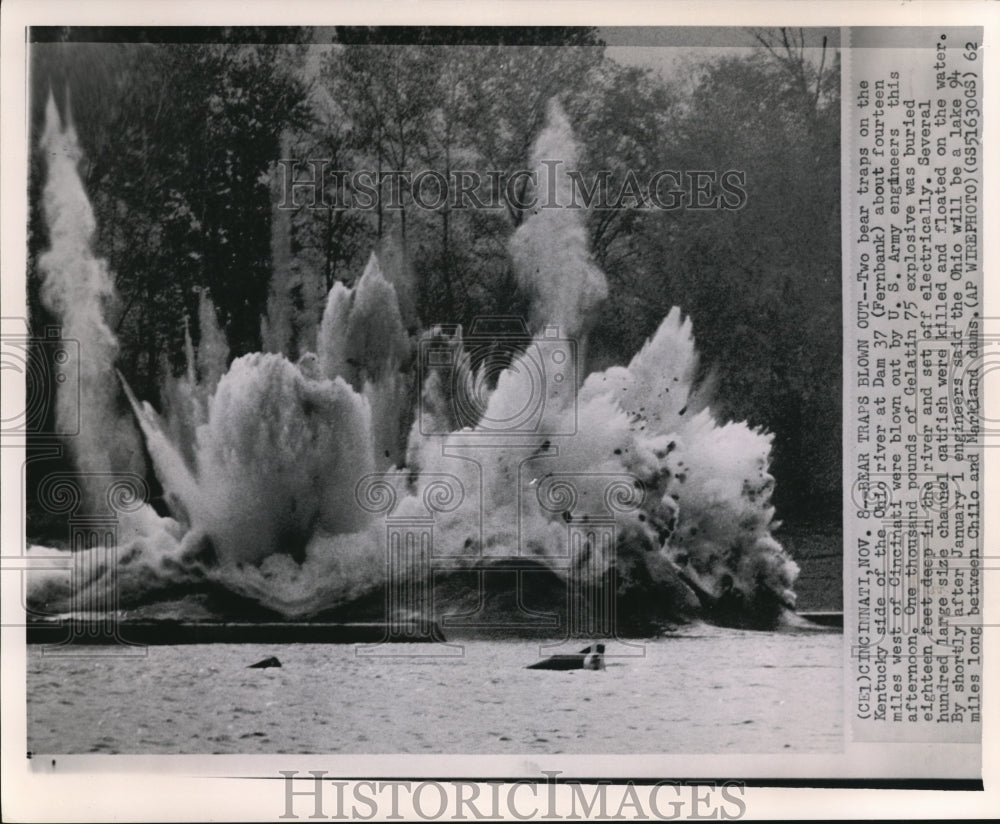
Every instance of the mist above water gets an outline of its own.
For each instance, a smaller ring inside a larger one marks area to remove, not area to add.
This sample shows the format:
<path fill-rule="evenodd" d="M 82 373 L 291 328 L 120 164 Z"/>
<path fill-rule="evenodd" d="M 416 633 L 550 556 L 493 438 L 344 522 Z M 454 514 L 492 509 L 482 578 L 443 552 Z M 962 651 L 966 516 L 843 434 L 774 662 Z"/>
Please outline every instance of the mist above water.
<path fill-rule="evenodd" d="M 610 583 L 621 609 L 646 609 L 677 618 L 701 614 L 732 622 L 769 623 L 794 604 L 797 567 L 775 539 L 769 463 L 772 436 L 745 423 L 716 421 L 706 391 L 696 386 L 697 356 L 690 322 L 675 306 L 629 364 L 582 376 L 587 331 L 607 294 L 607 280 L 591 258 L 582 210 L 563 208 L 529 212 L 508 243 L 519 288 L 530 300 L 529 332 L 512 338 L 441 326 L 412 331 L 412 280 L 400 249 L 373 256 L 353 287 L 333 284 L 319 325 L 293 362 L 291 352 L 253 353 L 232 360 L 209 294 L 200 293 L 198 347 L 187 336 L 187 369 L 164 384 L 159 411 L 124 387 L 171 514 L 162 518 L 148 505 L 131 518 L 118 553 L 117 581 L 122 605 L 133 608 L 207 589 L 230 593 L 290 618 L 316 615 L 379 591 L 389 575 L 427 579 L 428 568 L 388 569 L 387 522 L 432 518 L 434 573 L 526 559 L 570 584 Z M 50 99 L 43 143 L 49 162 L 44 204 L 52 246 L 40 261 L 45 305 L 63 320 L 65 336 L 86 341 L 82 434 L 70 444 L 78 470 L 126 471 L 138 453 L 132 425 L 118 416 L 117 343 L 103 316 L 112 280 L 90 246 L 95 221 L 76 168 L 81 154 L 72 125 L 63 126 Z M 578 151 L 566 115 L 554 102 L 531 157 L 544 180 L 543 161 L 557 159 L 570 169 Z M 48 612 L 69 609 L 69 582 L 49 574 L 33 577 L 30 599 Z M 281 326 L 294 321 L 285 313 L 264 322 L 269 341 L 304 340 Z M 440 598 L 398 607 L 446 614 L 460 607 Z M 88 586 L 100 587 L 109 570 L 100 569 Z"/>

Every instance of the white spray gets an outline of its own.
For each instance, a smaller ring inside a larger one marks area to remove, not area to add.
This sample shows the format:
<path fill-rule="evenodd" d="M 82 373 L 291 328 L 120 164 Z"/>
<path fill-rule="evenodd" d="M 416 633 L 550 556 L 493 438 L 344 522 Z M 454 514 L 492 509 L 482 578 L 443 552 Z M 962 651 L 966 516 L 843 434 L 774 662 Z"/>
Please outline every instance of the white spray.
<path fill-rule="evenodd" d="M 562 577 L 604 574 L 610 564 L 665 598 L 744 599 L 749 606 L 763 593 L 790 605 L 797 568 L 772 536 L 771 476 L 767 473 L 771 438 L 741 422 L 718 425 L 694 386 L 697 363 L 690 323 L 675 307 L 631 363 L 580 379 L 585 334 L 608 289 L 590 254 L 581 210 L 538 208 L 529 214 L 510 240 L 510 253 L 521 289 L 531 298 L 531 343 L 514 351 L 493 388 L 463 355 L 463 339 L 434 330 L 429 335 L 454 356 L 451 367 L 431 370 L 419 392 L 425 416 L 412 411 L 413 346 L 396 289 L 374 255 L 354 288 L 334 284 L 316 338 L 316 350 L 293 363 L 280 353 L 238 357 L 222 375 L 226 347 L 203 298 L 197 366 L 173 391 L 193 410 L 185 427 L 163 423 L 151 406 L 132 400 L 159 478 L 181 527 L 165 522 L 159 536 L 136 541 L 130 556 L 146 591 L 155 578 L 161 586 L 199 576 L 290 616 L 316 613 L 378 586 L 385 572 L 385 520 L 358 507 L 357 482 L 376 469 L 385 472 L 399 516 L 422 514 L 443 473 L 459 478 L 464 498 L 436 516 L 434 552 L 440 563 L 475 550 L 485 558 L 530 555 Z M 107 397 L 115 341 L 93 306 L 108 292 L 107 272 L 80 239 L 93 231 L 93 219 L 72 163 L 52 165 L 45 204 L 61 261 L 88 264 L 80 325 L 104 342 L 102 368 L 87 380 Z M 572 477 L 580 511 L 594 510 L 606 502 L 607 477 L 636 480 L 616 490 L 634 504 L 618 517 L 618 543 L 612 556 L 574 568 L 566 564 L 567 513 L 541 505 L 561 477 Z M 539 181 L 548 181 L 555 167 L 556 202 L 569 203 L 565 172 L 579 155 L 566 116 L 555 103 L 533 153 Z M 455 403 L 472 399 L 481 416 L 473 422 L 456 413 Z M 64 132 L 47 132 L 47 145 L 73 144 Z M 504 422 L 520 421 L 521 429 L 505 440 Z M 405 468 L 402 436 L 412 419 Z M 504 448 L 476 448 L 497 437 Z M 540 204 L 554 194 L 539 191 Z"/>
<path fill-rule="evenodd" d="M 56 387 L 56 415 L 60 430 L 74 432 L 79 417 L 79 434 L 67 440 L 74 464 L 88 484 L 87 474 L 142 470 L 141 448 L 130 417 L 120 415 L 115 400 L 119 395 L 114 368 L 119 345 L 104 316 L 115 296 L 114 281 L 104 261 L 93 255 L 92 242 L 97 223 L 77 168 L 82 154 L 70 115 L 63 124 L 50 91 L 46 107 L 46 120 L 41 142 L 48 170 L 42 199 L 49 232 L 49 248 L 38 259 L 42 281 L 41 299 L 44 306 L 61 320 L 63 338 L 78 341 L 80 356 L 79 396 L 70 381 Z M 98 498 L 108 481 L 92 478 L 87 491 L 91 508 L 103 505 Z"/>

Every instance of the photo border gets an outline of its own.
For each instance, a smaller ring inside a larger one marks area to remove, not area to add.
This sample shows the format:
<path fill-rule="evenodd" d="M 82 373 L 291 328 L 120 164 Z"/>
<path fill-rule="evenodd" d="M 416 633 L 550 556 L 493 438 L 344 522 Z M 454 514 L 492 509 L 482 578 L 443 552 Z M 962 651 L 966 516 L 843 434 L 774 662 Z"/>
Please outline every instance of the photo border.
<path fill-rule="evenodd" d="M 616 778 L 707 777 L 799 783 L 783 789 L 751 786 L 744 797 L 750 818 L 840 814 L 845 817 L 956 816 L 988 815 L 997 808 L 1000 749 L 998 730 L 996 632 L 989 637 L 982 745 L 984 791 L 931 791 L 817 788 L 809 781 L 820 776 L 863 784 L 874 769 L 883 774 L 890 758 L 893 773 L 904 780 L 966 778 L 959 758 L 928 775 L 927 759 L 939 745 L 907 745 L 904 755 L 890 745 L 853 743 L 844 754 L 749 755 L 479 756 L 458 755 L 314 756 L 59 756 L 55 773 L 47 763 L 25 761 L 25 629 L 6 625 L 8 608 L 21 603 L 5 575 L 2 640 L 2 708 L 3 812 L 5 820 L 97 820 L 167 818 L 178 820 L 276 818 L 284 808 L 279 770 L 326 770 L 332 775 L 527 779 L 544 780 L 543 770 L 560 770 L 567 775 Z M 988 45 L 1000 37 L 1000 11 L 995 4 L 972 2 L 848 2 L 751 4 L 736 2 L 625 3 L 553 2 L 543 8 L 516 0 L 489 3 L 441 2 L 385 4 L 373 9 L 338 2 L 198 3 L 191 2 L 124 4 L 105 0 L 7 0 L 2 9 L 3 72 L 0 93 L 5 112 L 0 133 L 3 156 L 2 193 L 2 302 L 4 315 L 17 315 L 25 304 L 24 281 L 10 274 L 26 271 L 26 245 L 9 240 L 20 238 L 26 225 L 27 123 L 10 112 L 27 112 L 25 25 L 125 25 L 170 25 L 275 24 L 506 25 L 560 23 L 635 25 L 984 25 Z M 984 232 L 984 315 L 999 315 L 998 232 Z M 984 108 L 988 134 L 1000 120 L 994 55 L 987 46 Z M 984 450 L 984 501 L 999 500 L 997 450 Z M 997 172 L 988 166 L 982 226 L 997 226 Z M 7 445 L 1 450 L 4 487 L 22 478 L 23 456 Z M 2 518 L 3 547 L 23 544 L 21 517 Z M 995 628 L 1000 622 L 998 599 L 985 598 L 984 624 Z M 983 548 L 998 546 L 996 523 L 985 522 Z M 996 410 L 998 386 L 987 386 L 986 404 Z M 4 497 L 4 516 L 9 514 L 10 497 Z M 845 701 L 845 737 L 850 728 Z"/>

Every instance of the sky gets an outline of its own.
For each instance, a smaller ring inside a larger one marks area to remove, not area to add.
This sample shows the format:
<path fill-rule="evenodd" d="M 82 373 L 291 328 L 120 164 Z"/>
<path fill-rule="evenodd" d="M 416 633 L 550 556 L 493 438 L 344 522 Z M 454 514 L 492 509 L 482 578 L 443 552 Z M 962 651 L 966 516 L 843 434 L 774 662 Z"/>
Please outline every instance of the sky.
<path fill-rule="evenodd" d="M 607 44 L 606 55 L 623 65 L 638 66 L 661 73 L 668 80 L 680 74 L 685 65 L 723 56 L 745 56 L 760 46 L 751 29 L 724 27 L 600 27 L 599 35 Z M 818 62 L 824 35 L 829 47 L 838 47 L 840 37 L 840 29 L 828 28 L 804 28 L 806 44 Z"/>

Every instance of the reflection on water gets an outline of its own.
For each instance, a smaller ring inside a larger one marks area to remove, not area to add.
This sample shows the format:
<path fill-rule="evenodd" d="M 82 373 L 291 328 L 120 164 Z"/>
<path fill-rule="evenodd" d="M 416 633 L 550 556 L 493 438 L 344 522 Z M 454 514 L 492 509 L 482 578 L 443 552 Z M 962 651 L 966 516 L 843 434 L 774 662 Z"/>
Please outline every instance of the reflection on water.
<path fill-rule="evenodd" d="M 840 750 L 841 744 L 841 687 L 842 635 L 746 632 L 696 625 L 675 636 L 644 642 L 644 656 L 610 659 L 605 672 L 525 670 L 539 656 L 538 644 L 526 641 L 477 641 L 465 643 L 462 658 L 362 659 L 351 645 L 206 645 L 149 647 L 145 658 L 43 657 L 40 646 L 28 648 L 28 749 L 35 753 L 560 753 L 772 753 Z M 273 654 L 281 660 L 282 668 L 246 669 L 249 665 Z M 427 646 L 400 646 L 396 649 L 427 652 Z"/>

